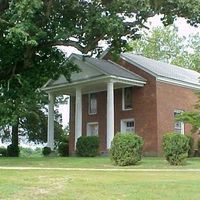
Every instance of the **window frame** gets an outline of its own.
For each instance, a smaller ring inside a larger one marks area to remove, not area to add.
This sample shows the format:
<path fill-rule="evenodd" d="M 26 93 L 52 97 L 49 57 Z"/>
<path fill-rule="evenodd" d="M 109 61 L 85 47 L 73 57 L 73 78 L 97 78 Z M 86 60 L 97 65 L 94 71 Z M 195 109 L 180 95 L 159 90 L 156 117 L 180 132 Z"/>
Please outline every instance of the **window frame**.
<path fill-rule="evenodd" d="M 176 121 L 175 117 L 176 119 L 176 114 L 180 114 L 184 112 L 184 110 L 176 109 L 174 111 L 174 132 L 179 134 L 183 134 L 184 136 L 185 132 L 185 126 L 184 122 L 180 121 Z M 176 128 L 176 123 L 180 123 L 180 128 Z"/>
<path fill-rule="evenodd" d="M 97 93 L 95 92 L 90 92 L 92 93 L 88 93 L 88 115 L 93 115 L 97 114 L 97 106 L 98 108 L 97 103 Z M 92 113 L 94 112 L 91 112 L 91 95 L 94 94 L 95 94 L 96 98 L 96 112 Z"/>
<path fill-rule="evenodd" d="M 99 136 L 99 123 L 97 122 L 88 122 L 87 125 L 87 129 L 86 127 L 87 133 L 86 132 L 87 136 Z M 97 125 L 97 134 L 96 135 L 92 135 L 90 131 L 89 132 L 89 127 L 92 125 Z"/>
<path fill-rule="evenodd" d="M 136 127 L 135 123 L 135 119 L 133 118 L 129 118 L 127 119 L 121 119 L 120 128 L 120 132 L 125 133 L 131 132 L 135 133 Z M 131 131 L 126 131 L 122 130 L 128 128 L 127 127 L 127 122 L 133 122 L 134 124 L 133 129 L 135 130 Z M 126 128 L 125 128 L 124 124 L 126 123 Z"/>
<path fill-rule="evenodd" d="M 124 111 L 128 111 L 133 109 L 133 105 L 132 104 L 133 100 L 133 96 L 132 91 L 133 87 L 129 86 L 131 87 L 128 87 L 122 88 L 122 110 Z M 125 108 L 125 90 L 126 88 L 130 88 L 131 90 L 132 98 L 131 96 L 132 100 L 131 98 L 132 101 L 131 104 L 131 108 Z"/>

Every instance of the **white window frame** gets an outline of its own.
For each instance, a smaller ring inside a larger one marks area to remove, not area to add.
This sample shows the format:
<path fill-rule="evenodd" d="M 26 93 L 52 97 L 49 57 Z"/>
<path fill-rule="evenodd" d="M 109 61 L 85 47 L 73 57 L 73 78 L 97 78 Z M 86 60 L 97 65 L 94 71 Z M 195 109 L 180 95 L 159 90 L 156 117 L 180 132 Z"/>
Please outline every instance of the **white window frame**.
<path fill-rule="evenodd" d="M 88 113 L 89 115 L 93 115 L 97 114 L 97 93 L 93 92 L 89 93 L 88 94 Z M 96 96 L 96 112 L 92 113 L 91 111 L 90 113 L 91 101 L 91 94 L 95 94 Z"/>
<path fill-rule="evenodd" d="M 122 110 L 125 111 L 132 110 L 132 108 L 127 108 L 126 110 L 125 106 L 125 88 L 131 88 L 133 87 L 127 87 L 123 88 L 122 89 Z M 132 96 L 132 98 L 133 98 L 133 97 Z"/>
<path fill-rule="evenodd" d="M 174 111 L 174 121 L 175 119 L 174 126 L 174 131 L 177 133 L 183 134 L 184 136 L 185 130 L 185 126 L 184 122 L 179 121 L 177 121 L 181 123 L 180 126 L 181 124 L 180 131 L 179 133 L 177 128 L 176 130 L 175 127 L 175 123 L 177 122 L 175 118 L 175 113 L 180 113 L 180 114 L 184 112 L 185 111 L 177 109 L 175 110 Z"/>
<path fill-rule="evenodd" d="M 135 119 L 133 118 L 130 118 L 126 119 L 121 119 L 120 130 L 122 133 L 127 133 L 131 131 L 129 131 L 127 132 L 123 130 L 124 128 L 124 124 L 128 122 L 132 122 L 133 120 L 134 124 L 134 128 L 133 133 L 135 133 L 136 128 L 135 123 Z"/>
<path fill-rule="evenodd" d="M 97 122 L 88 122 L 87 125 L 87 136 L 92 136 L 90 130 L 89 132 L 89 127 L 92 125 L 97 125 L 97 134 L 94 136 L 98 136 L 99 134 L 99 123 Z"/>

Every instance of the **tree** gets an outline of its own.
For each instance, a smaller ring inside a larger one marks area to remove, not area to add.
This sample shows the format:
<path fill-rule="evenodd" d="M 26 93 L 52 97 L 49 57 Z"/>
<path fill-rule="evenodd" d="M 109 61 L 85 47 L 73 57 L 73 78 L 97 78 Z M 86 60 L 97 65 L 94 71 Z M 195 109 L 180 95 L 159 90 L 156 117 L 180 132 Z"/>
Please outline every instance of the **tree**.
<path fill-rule="evenodd" d="M 89 53 L 91 54 L 102 51 L 98 43 L 103 40 L 107 42 L 113 52 L 118 53 L 123 49 L 127 41 L 122 37 L 134 39 L 138 37 L 138 30 L 143 27 L 146 20 L 156 14 L 163 14 L 163 24 L 171 24 L 177 16 L 186 17 L 191 25 L 197 25 L 200 21 L 199 11 L 200 7 L 197 0 L 191 2 L 187 0 L 176 0 L 178 1 L 164 0 L 90 0 L 0 0 L 0 100 L 0 126 L 10 125 L 12 128 L 13 143 L 18 144 L 19 121 L 30 112 L 30 104 L 40 108 L 43 104 L 41 93 L 37 91 L 48 79 L 56 79 L 60 74 L 64 74 L 69 81 L 71 73 L 77 70 L 76 66 L 66 60 L 65 55 L 56 47 L 57 45 L 74 46 L 83 53 Z"/>
<path fill-rule="evenodd" d="M 192 125 L 192 129 L 191 131 L 192 133 L 196 133 L 200 134 L 200 94 L 198 91 L 197 95 L 198 97 L 198 101 L 195 106 L 194 104 L 195 111 L 191 112 L 184 112 L 180 115 L 177 118 L 178 121 L 182 121 L 186 123 L 188 123 Z"/>
<path fill-rule="evenodd" d="M 99 49 L 99 41 L 104 40 L 114 49 L 118 50 L 125 45 L 126 41 L 122 36 L 126 36 L 133 39 L 137 38 L 139 29 L 144 26 L 145 21 L 156 14 L 163 14 L 162 20 L 164 24 L 170 24 L 178 16 L 188 18 L 188 22 L 196 26 L 200 21 L 199 13 L 200 7 L 198 0 L 191 2 L 187 0 L 178 0 L 174 1 L 168 0 L 93 0 L 55 0 L 0 0 L 0 51 L 4 53 L 1 54 L 0 80 L 8 80 L 17 74 L 21 74 L 26 71 L 33 68 L 39 68 L 44 67 L 45 61 L 50 62 L 55 59 L 60 60 L 54 56 L 58 56 L 55 46 L 57 45 L 74 46 L 83 53 L 93 52 Z M 51 78 L 56 72 L 50 68 L 54 72 L 50 74 Z M 61 60 L 56 64 L 62 64 Z"/>
<path fill-rule="evenodd" d="M 159 60 L 177 65 L 183 67 L 196 70 L 196 71 L 200 71 L 200 34 L 192 35 L 187 39 L 178 35 L 178 29 L 174 26 L 168 26 L 166 27 L 159 27 L 152 29 L 151 33 L 144 32 L 141 38 L 130 42 L 130 48 L 133 52 L 141 54 L 152 59 Z"/>
<path fill-rule="evenodd" d="M 167 27 L 162 27 L 154 28 L 151 33 L 145 33 L 140 39 L 136 40 L 130 42 L 130 49 L 136 53 L 140 53 L 147 57 L 157 60 L 159 60 L 174 64 L 183 67 L 195 70 L 200 72 L 200 34 L 190 35 L 188 39 L 180 37 L 178 34 L 177 28 L 173 26 L 169 26 Z M 192 125 L 192 133 L 199 132 L 200 126 L 200 93 L 198 93 L 199 102 L 194 106 L 197 111 L 191 112 L 185 112 L 176 118 L 178 121 L 182 121 L 188 123 Z"/>
<path fill-rule="evenodd" d="M 16 145 L 20 137 L 23 141 L 28 142 L 33 142 L 39 144 L 47 142 L 47 124 L 48 118 L 46 114 L 39 108 L 34 111 L 32 110 L 26 113 L 26 114 L 23 118 L 19 118 L 19 121 L 17 133 L 16 133 L 14 139 L 11 134 L 12 132 L 11 128 L 7 125 L 8 126 L 2 126 L 1 129 L 0 134 L 1 142 L 9 142 L 12 140 L 16 140 L 11 142 Z M 54 139 L 56 144 L 60 139 L 60 138 L 64 131 L 62 126 L 59 122 L 55 120 L 54 123 Z M 55 116 L 58 116 L 57 112 Z"/>

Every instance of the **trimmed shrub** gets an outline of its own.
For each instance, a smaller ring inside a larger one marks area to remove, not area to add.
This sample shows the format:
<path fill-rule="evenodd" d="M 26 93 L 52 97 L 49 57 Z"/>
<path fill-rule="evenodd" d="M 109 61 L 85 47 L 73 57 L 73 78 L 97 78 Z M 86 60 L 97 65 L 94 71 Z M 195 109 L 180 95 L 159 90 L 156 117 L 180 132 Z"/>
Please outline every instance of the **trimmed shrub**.
<path fill-rule="evenodd" d="M 173 133 L 167 133 L 163 138 L 163 148 L 166 159 L 171 165 L 182 165 L 185 160 L 188 156 L 189 146 L 189 140 L 187 136 L 181 134 Z"/>
<path fill-rule="evenodd" d="M 199 157 L 200 155 L 200 137 L 197 142 L 198 155 Z"/>
<path fill-rule="evenodd" d="M 7 155 L 7 149 L 4 147 L 0 147 L 0 157 L 6 157 Z"/>
<path fill-rule="evenodd" d="M 76 145 L 76 152 L 78 156 L 85 157 L 94 157 L 98 155 L 99 151 L 99 146 L 100 144 L 99 137 L 95 136 L 82 136 L 78 138 Z"/>
<path fill-rule="evenodd" d="M 59 142 L 58 147 L 58 152 L 60 156 L 68 156 L 69 154 L 69 138 L 67 135 L 66 137 L 62 139 L 63 140 Z"/>
<path fill-rule="evenodd" d="M 52 151 L 50 147 L 44 147 L 42 151 L 42 154 L 45 156 L 49 156 Z"/>
<path fill-rule="evenodd" d="M 110 151 L 111 159 L 116 165 L 123 166 L 134 165 L 139 161 L 140 161 L 142 157 L 142 153 L 143 143 L 144 145 L 143 139 L 139 136 L 133 133 L 117 133 L 114 138 L 112 142 Z"/>
<path fill-rule="evenodd" d="M 193 139 L 192 135 L 186 135 L 187 139 L 188 137 L 189 143 L 189 148 L 188 153 L 188 157 L 193 157 L 194 155 L 194 137 Z"/>
<path fill-rule="evenodd" d="M 58 152 L 60 156 L 68 156 L 69 154 L 69 136 L 66 134 L 62 134 L 59 140 L 58 147 Z"/>
<path fill-rule="evenodd" d="M 10 157 L 19 157 L 20 151 L 19 147 L 11 144 L 7 146 L 7 156 Z"/>

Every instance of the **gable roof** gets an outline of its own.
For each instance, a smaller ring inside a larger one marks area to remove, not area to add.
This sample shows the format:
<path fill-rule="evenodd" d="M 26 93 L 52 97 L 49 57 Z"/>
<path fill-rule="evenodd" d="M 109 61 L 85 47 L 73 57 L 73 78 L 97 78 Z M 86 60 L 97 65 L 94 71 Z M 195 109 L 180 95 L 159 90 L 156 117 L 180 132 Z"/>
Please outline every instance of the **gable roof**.
<path fill-rule="evenodd" d="M 47 88 L 67 85 L 72 84 L 81 84 L 81 82 L 95 81 L 96 80 L 108 78 L 117 79 L 119 82 L 119 78 L 122 81 L 128 81 L 142 86 L 146 83 L 146 79 L 134 73 L 111 61 L 109 61 L 101 59 L 93 58 L 82 55 L 76 54 L 72 54 L 69 58 L 70 60 L 76 64 L 77 64 L 81 71 L 72 73 L 70 82 L 62 75 L 56 80 L 49 80 L 42 88 L 44 91 L 46 87 Z"/>
<path fill-rule="evenodd" d="M 106 75 L 117 76 L 115 77 L 120 77 L 137 80 L 140 81 L 147 81 L 144 78 L 138 75 L 133 72 L 132 72 L 117 64 L 109 60 L 100 59 L 96 58 L 89 57 L 76 54 L 72 54 L 72 56 L 75 56 L 87 63 L 92 64 L 90 65 L 96 68 L 96 69 L 100 71 Z"/>
<path fill-rule="evenodd" d="M 199 81 L 200 73 L 197 72 L 192 70 L 180 67 L 170 64 L 154 60 L 140 55 L 136 55 L 131 53 L 123 53 L 122 52 L 121 57 L 123 59 L 146 72 L 154 76 L 160 81 L 172 83 L 179 85 L 185 86 L 186 87 L 190 87 L 196 89 L 200 89 L 200 83 Z"/>

